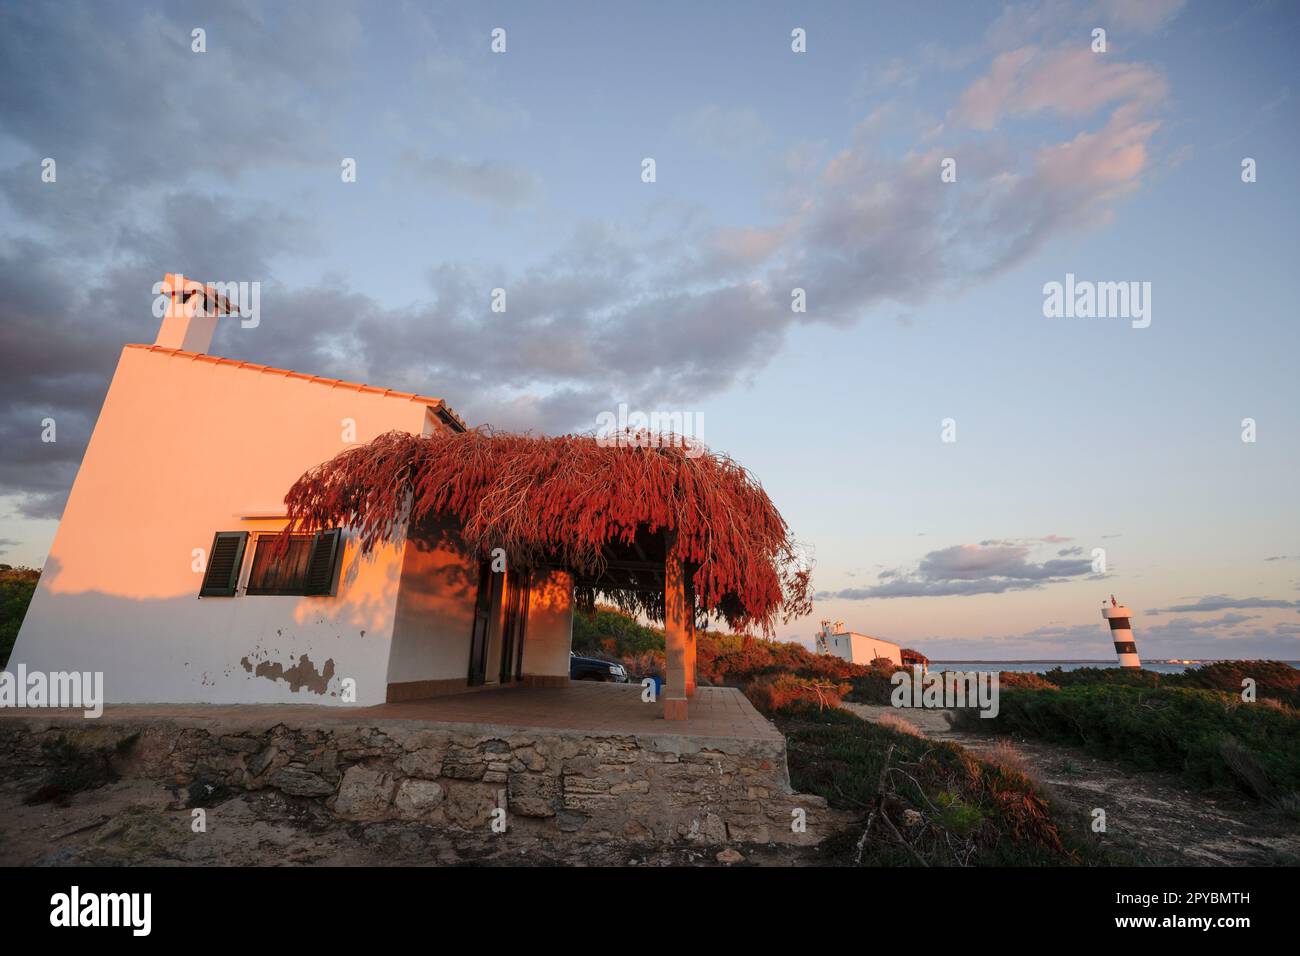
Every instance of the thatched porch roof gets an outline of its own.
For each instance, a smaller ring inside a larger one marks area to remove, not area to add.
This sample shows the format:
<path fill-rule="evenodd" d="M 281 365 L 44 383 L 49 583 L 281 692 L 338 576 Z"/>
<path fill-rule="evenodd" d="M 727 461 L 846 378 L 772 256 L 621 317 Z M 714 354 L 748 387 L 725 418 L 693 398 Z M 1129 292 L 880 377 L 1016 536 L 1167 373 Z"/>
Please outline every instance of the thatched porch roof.
<path fill-rule="evenodd" d="M 316 467 L 300 478 L 286 496 L 291 530 L 306 530 L 343 525 L 355 530 L 365 551 L 407 524 L 449 515 L 458 521 L 469 548 L 482 557 L 501 547 L 513 567 L 561 566 L 574 571 L 581 598 L 592 599 L 597 591 L 624 606 L 663 620 L 664 569 L 670 555 L 684 564 L 693 582 L 696 612 L 722 618 L 734 627 L 757 627 L 770 633 L 777 620 L 810 612 L 810 580 L 783 519 L 757 481 L 730 458 L 672 442 L 637 448 L 636 443 L 604 443 L 591 436 L 546 437 L 479 430 L 422 437 L 393 431 Z"/>

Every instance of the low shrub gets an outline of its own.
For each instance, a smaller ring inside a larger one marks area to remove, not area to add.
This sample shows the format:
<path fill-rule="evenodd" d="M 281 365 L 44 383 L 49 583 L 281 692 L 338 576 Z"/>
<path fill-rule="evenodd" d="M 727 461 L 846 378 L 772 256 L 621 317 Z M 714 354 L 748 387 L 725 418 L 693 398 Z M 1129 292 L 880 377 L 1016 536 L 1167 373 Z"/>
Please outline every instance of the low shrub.
<path fill-rule="evenodd" d="M 760 677 L 747 685 L 745 694 L 759 711 L 766 714 L 771 714 L 783 709 L 802 705 L 823 709 L 828 706 L 836 707 L 850 688 L 850 684 L 810 679 L 785 673 L 776 675 Z"/>
<path fill-rule="evenodd" d="M 1071 865 L 1083 863 L 1125 862 L 1101 847 L 1084 818 L 1052 805 L 1045 791 L 1029 777 L 1013 768 L 984 762 L 954 743 L 934 741 L 884 724 L 865 721 L 842 709 L 819 709 L 804 704 L 780 709 L 773 717 L 788 741 L 787 758 L 794 789 L 823 796 L 833 806 L 862 813 L 862 827 L 829 848 L 844 864 L 858 861 L 857 839 L 865 829 L 860 862 L 869 865 Z"/>
<path fill-rule="evenodd" d="M 35 569 L 2 564 L 0 568 L 0 669 L 5 668 L 41 573 Z"/>
<path fill-rule="evenodd" d="M 869 668 L 864 668 L 864 672 L 851 678 L 852 689 L 846 698 L 852 702 L 875 705 L 887 705 L 892 703 L 891 695 L 896 686 L 891 681 L 893 674 L 901 670 L 910 670 L 910 668 L 900 667 L 878 658 Z"/>
<path fill-rule="evenodd" d="M 1023 672 L 1001 671 L 999 677 L 999 688 L 1020 688 L 1034 690 L 1057 689 L 1057 685 L 1053 684 L 1042 675 L 1035 672 Z"/>
<path fill-rule="evenodd" d="M 1093 683 L 1053 690 L 1006 689 L 1001 692 L 997 718 L 976 718 L 974 712 L 960 711 L 956 723 L 964 729 L 998 733 L 1014 733 L 1078 745 L 1099 756 L 1115 759 L 1135 768 L 1176 772 L 1195 787 L 1232 787 L 1259 799 L 1276 800 L 1300 789 L 1300 713 L 1285 704 L 1244 703 L 1239 696 L 1209 690 L 1175 687 L 1151 688 Z"/>
<path fill-rule="evenodd" d="M 1300 669 L 1280 661 L 1223 661 L 1188 669 L 1181 674 L 1164 676 L 1163 686 L 1176 686 L 1217 690 L 1237 695 L 1242 693 L 1244 680 L 1254 680 L 1257 700 L 1274 700 L 1300 709 Z"/>

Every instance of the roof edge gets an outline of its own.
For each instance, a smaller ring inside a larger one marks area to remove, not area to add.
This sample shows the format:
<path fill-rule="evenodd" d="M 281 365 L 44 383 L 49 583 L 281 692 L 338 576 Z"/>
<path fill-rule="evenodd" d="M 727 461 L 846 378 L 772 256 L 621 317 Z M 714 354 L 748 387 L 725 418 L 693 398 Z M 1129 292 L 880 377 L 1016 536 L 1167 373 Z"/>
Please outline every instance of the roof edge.
<path fill-rule="evenodd" d="M 124 348 L 160 354 L 164 356 L 233 367 L 264 374 L 274 374 L 335 388 L 346 388 L 380 396 L 421 404 L 433 409 L 440 420 L 455 430 L 467 431 L 468 427 L 464 420 L 441 398 L 338 379 L 328 378 L 260 364 L 155 345 L 129 342 Z"/>

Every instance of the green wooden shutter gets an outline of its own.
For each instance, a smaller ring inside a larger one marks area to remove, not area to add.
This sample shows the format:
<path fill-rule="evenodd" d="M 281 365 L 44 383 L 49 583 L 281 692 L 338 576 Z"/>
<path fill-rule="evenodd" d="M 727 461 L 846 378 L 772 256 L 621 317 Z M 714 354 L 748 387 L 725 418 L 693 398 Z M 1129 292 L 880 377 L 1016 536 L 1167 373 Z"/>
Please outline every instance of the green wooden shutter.
<path fill-rule="evenodd" d="M 333 529 L 318 532 L 313 540 L 310 561 L 307 569 L 305 595 L 329 595 L 333 593 L 336 566 L 340 550 L 341 529 Z"/>
<path fill-rule="evenodd" d="M 244 553 L 248 537 L 248 532 L 217 532 L 211 546 L 199 597 L 216 596 L 235 596 Z"/>

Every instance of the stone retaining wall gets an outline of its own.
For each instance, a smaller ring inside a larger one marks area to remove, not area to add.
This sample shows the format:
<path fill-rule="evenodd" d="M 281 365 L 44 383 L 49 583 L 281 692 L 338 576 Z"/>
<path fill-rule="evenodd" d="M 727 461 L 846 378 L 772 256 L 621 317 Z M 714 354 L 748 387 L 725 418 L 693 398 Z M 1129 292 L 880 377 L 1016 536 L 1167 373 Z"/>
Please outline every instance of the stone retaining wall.
<path fill-rule="evenodd" d="M 408 721 L 363 726 L 339 721 L 299 726 L 157 718 L 107 722 L 68 718 L 9 717 L 0 722 L 0 773 L 48 767 L 56 758 L 42 744 L 64 738 L 80 751 L 107 748 L 138 734 L 111 762 L 118 773 L 188 788 L 195 802 L 223 787 L 236 790 L 274 788 L 289 796 L 321 802 L 341 819 L 361 821 L 406 820 L 491 835 L 496 809 L 506 808 L 505 825 L 564 839 L 713 845 L 731 842 L 817 844 L 846 821 L 819 797 L 791 793 L 786 772 L 784 741 L 689 737 L 684 735 L 623 735 Z M 791 828 L 797 810 L 802 810 L 806 829 Z"/>

